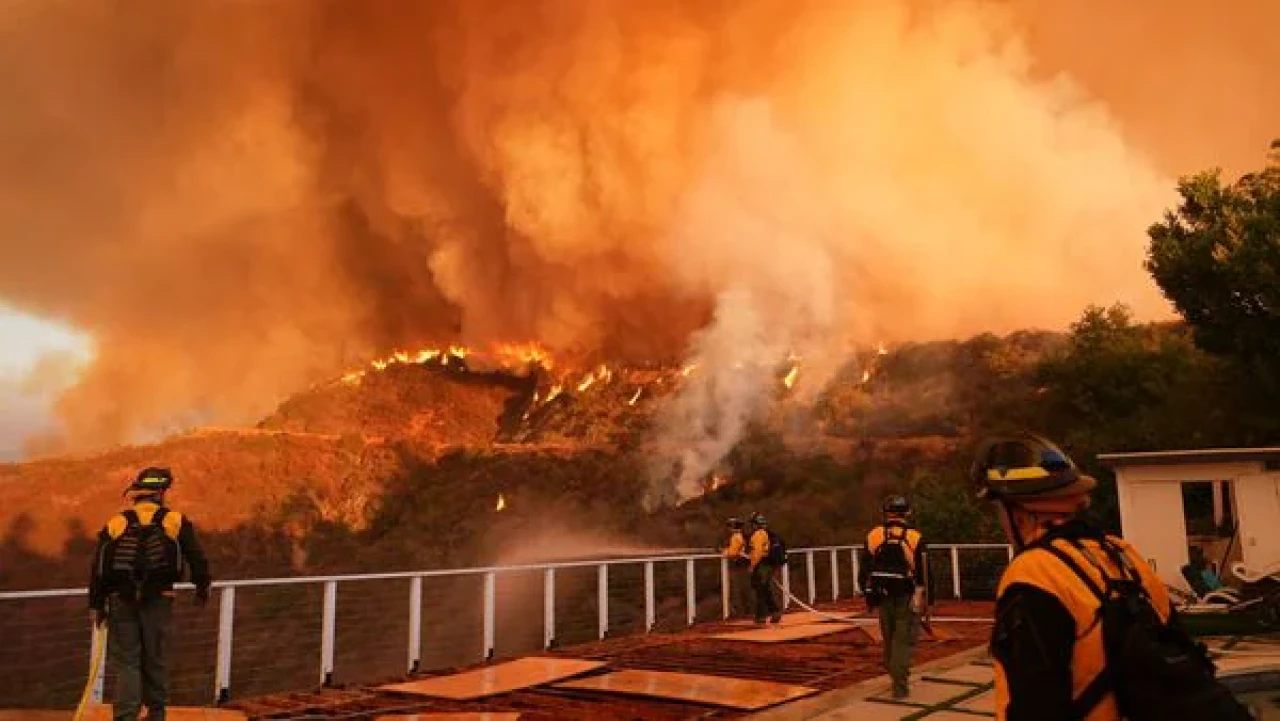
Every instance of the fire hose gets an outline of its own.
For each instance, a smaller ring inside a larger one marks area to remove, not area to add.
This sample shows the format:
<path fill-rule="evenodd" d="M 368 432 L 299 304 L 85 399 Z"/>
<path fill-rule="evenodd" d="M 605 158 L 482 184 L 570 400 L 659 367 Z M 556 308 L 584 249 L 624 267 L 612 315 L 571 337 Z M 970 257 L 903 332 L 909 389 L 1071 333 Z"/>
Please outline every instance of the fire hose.
<path fill-rule="evenodd" d="M 105 623 L 95 623 L 92 636 L 90 665 L 88 677 L 81 697 L 74 714 L 73 721 L 81 721 L 88 706 L 95 683 L 100 673 L 105 655 L 108 631 Z"/>
<path fill-rule="evenodd" d="M 779 582 L 775 579 L 773 583 L 785 596 L 805 610 L 827 620 L 842 622 L 847 622 L 852 619 L 848 616 L 842 616 L 825 613 L 815 609 L 801 601 L 795 595 L 791 593 Z"/>

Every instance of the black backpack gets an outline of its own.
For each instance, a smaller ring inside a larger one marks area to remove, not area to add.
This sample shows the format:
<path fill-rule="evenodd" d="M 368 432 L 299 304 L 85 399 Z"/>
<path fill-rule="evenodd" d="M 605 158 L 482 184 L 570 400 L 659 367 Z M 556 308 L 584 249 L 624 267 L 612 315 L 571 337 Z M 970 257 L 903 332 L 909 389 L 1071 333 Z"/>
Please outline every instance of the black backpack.
<path fill-rule="evenodd" d="M 1083 719 L 1110 692 L 1114 691 L 1121 716 L 1129 721 L 1252 721 L 1252 715 L 1215 677 L 1216 670 L 1203 644 L 1197 643 L 1178 625 L 1161 621 L 1136 569 L 1123 551 L 1103 538 L 1100 542 L 1102 549 L 1122 571 L 1123 578 L 1112 578 L 1083 546 L 1073 539 L 1064 539 L 1092 563 L 1106 581 L 1102 589 L 1069 555 L 1045 540 L 1034 545 L 1052 554 L 1076 574 L 1101 602 L 1097 620 L 1101 623 L 1106 660 L 1103 672 L 1087 686 L 1075 703 L 1075 717 Z"/>
<path fill-rule="evenodd" d="M 879 597 L 908 595 L 913 591 L 915 586 L 911 562 L 908 557 L 912 552 L 907 543 L 908 529 L 903 525 L 894 523 L 884 526 L 884 539 L 872 555 L 868 578 L 868 595 Z"/>
<path fill-rule="evenodd" d="M 168 511 L 161 506 L 153 515 L 149 524 L 142 524 L 135 510 L 128 510 L 121 513 L 128 523 L 121 535 L 106 544 L 100 562 L 100 572 L 106 591 L 140 599 L 156 595 L 182 579 L 182 562 L 179 544 L 166 534 L 163 523 Z"/>
<path fill-rule="evenodd" d="M 768 542 L 768 547 L 767 552 L 762 562 L 775 566 L 782 566 L 787 563 L 788 557 L 785 542 L 780 535 L 770 529 L 763 529 L 767 536 Z"/>

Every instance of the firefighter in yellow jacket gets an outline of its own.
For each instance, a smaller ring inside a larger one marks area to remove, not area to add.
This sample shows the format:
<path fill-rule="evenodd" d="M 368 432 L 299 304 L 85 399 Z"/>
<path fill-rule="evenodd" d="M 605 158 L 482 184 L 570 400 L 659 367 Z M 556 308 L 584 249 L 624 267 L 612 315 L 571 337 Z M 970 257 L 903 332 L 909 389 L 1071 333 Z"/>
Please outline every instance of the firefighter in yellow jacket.
<path fill-rule="evenodd" d="M 987 440 L 980 448 L 970 474 L 980 487 L 979 497 L 996 503 L 1004 530 L 1017 553 L 1000 580 L 991 646 L 995 675 L 995 711 L 1000 721 L 1119 721 L 1123 719 L 1248 719 L 1247 713 L 1213 678 L 1212 662 L 1179 626 L 1164 585 L 1137 550 L 1121 539 L 1101 532 L 1076 516 L 1088 507 L 1096 480 L 1079 472 L 1073 462 L 1053 444 L 1038 436 L 1023 434 Z"/>
<path fill-rule="evenodd" d="M 761 513 L 753 513 L 750 519 L 750 531 L 748 535 L 748 547 L 751 583 L 755 594 L 755 622 L 760 625 L 767 622 L 780 623 L 782 606 L 777 597 L 776 578 L 780 567 L 777 560 L 770 557 L 772 541 L 766 518 Z"/>
<path fill-rule="evenodd" d="M 893 698 L 901 699 L 909 696 L 909 672 L 912 650 L 918 635 L 920 616 L 923 610 L 926 590 L 924 580 L 926 549 L 921 533 L 907 524 L 911 506 L 905 496 L 893 495 L 883 503 L 884 523 L 872 529 L 866 539 L 867 560 L 861 564 L 859 584 L 865 590 L 868 606 L 878 611 L 883 647 L 883 662 L 892 679 Z"/>
<path fill-rule="evenodd" d="M 165 506 L 165 495 L 174 480 L 169 469 L 153 467 L 142 470 L 125 493 L 132 495 L 133 507 L 111 518 L 101 531 L 91 573 L 89 606 L 94 624 L 109 623 L 108 657 L 116 672 L 114 721 L 137 721 L 142 705 L 147 706 L 147 719 L 164 720 L 168 700 L 169 638 L 175 582 L 180 582 L 187 566 L 196 589 L 196 602 L 203 607 L 208 602 L 211 580 L 207 563 L 190 520 Z"/>
<path fill-rule="evenodd" d="M 721 551 L 729 566 L 729 617 L 739 617 L 750 612 L 752 605 L 752 595 L 750 569 L 750 559 L 747 547 L 745 525 L 741 518 L 729 518 L 726 525 L 729 535 L 727 546 Z"/>

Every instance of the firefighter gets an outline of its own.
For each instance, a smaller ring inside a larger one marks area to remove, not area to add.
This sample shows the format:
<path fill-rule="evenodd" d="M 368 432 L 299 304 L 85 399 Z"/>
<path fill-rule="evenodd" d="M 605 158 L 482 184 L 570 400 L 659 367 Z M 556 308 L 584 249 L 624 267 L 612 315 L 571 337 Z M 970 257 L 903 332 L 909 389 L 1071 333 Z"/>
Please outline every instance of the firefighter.
<path fill-rule="evenodd" d="M 781 623 L 781 605 L 777 598 L 776 579 L 778 570 L 785 561 L 785 548 L 768 527 L 766 518 L 761 513 L 753 513 L 750 519 L 751 530 L 748 537 L 750 578 L 755 595 L 755 623 Z"/>
<path fill-rule="evenodd" d="M 869 558 L 861 567 L 859 582 L 865 593 L 869 606 L 877 608 L 883 644 L 883 663 L 892 680 L 892 695 L 896 700 L 909 696 L 909 672 L 912 653 L 918 635 L 920 618 L 924 606 L 925 543 L 919 531 L 909 526 L 908 519 L 911 509 L 908 499 L 898 494 L 887 498 L 882 507 L 885 522 L 869 531 L 866 540 L 866 552 Z"/>
<path fill-rule="evenodd" d="M 727 546 L 721 552 L 729 563 L 730 617 L 737 617 L 749 613 L 752 605 L 751 592 L 750 558 L 748 554 L 745 533 L 745 524 L 740 518 L 729 518 L 726 525 L 729 535 Z"/>
<path fill-rule="evenodd" d="M 175 582 L 182 580 L 184 565 L 190 567 L 191 580 L 196 586 L 196 603 L 202 607 L 207 604 L 211 580 L 208 566 L 190 519 L 165 506 L 165 496 L 174 479 L 169 469 L 150 467 L 140 472 L 124 494 L 131 496 L 132 507 L 111 518 L 100 532 L 90 578 L 89 601 L 92 622 L 96 625 L 108 624 L 108 657 L 117 674 L 113 715 L 116 721 L 136 721 L 144 704 L 151 720 L 164 720 L 168 694 L 168 641 Z"/>
<path fill-rule="evenodd" d="M 1123 540 L 1100 531 L 1076 516 L 1088 507 L 1096 480 L 1082 473 L 1060 449 L 1040 436 L 1024 434 L 986 440 L 980 447 L 970 475 L 980 488 L 979 497 L 996 503 L 1003 529 L 1017 553 L 999 582 L 991 648 L 995 673 L 996 715 L 1003 721 L 1105 721 L 1163 719 L 1230 721 L 1249 719 L 1248 713 L 1213 677 L 1213 667 L 1203 649 L 1181 630 L 1165 587 L 1137 550 Z"/>

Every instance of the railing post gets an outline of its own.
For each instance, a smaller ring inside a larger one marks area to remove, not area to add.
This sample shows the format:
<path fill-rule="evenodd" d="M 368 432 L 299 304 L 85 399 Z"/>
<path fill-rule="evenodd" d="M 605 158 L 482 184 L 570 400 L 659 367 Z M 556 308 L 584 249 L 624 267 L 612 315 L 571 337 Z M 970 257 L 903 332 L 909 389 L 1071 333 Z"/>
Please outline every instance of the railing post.
<path fill-rule="evenodd" d="M 814 552 L 811 550 L 806 552 L 806 570 L 808 597 L 808 603 L 813 604 L 816 600 L 816 585 L 814 557 Z"/>
<path fill-rule="evenodd" d="M 422 600 L 423 578 L 415 575 L 411 580 L 409 599 L 408 659 L 409 673 L 417 673 L 420 669 L 422 642 Z"/>
<path fill-rule="evenodd" d="M 495 637 L 496 605 L 496 574 L 492 571 L 484 573 L 484 618 L 483 626 L 484 640 L 483 659 L 487 661 L 493 659 L 496 641 Z"/>
<path fill-rule="evenodd" d="M 598 567 L 598 636 L 602 641 L 606 637 L 609 625 L 608 564 L 600 564 Z"/>
<path fill-rule="evenodd" d="M 782 568 L 782 581 L 784 598 L 782 600 L 782 608 L 785 609 L 789 607 L 791 598 L 789 564 L 784 564 Z"/>
<path fill-rule="evenodd" d="M 235 587 L 229 586 L 221 589 L 219 601 L 219 615 L 216 658 L 214 704 L 219 705 L 226 703 L 230 697 L 229 692 L 231 672 L 234 612 L 235 602 Z"/>
<path fill-rule="evenodd" d="M 729 566 L 727 558 L 721 557 L 720 562 L 721 592 L 722 610 L 722 619 L 727 620 L 730 616 L 730 603 L 731 595 Z"/>
<path fill-rule="evenodd" d="M 644 578 L 646 633 L 650 632 L 655 625 L 655 600 L 654 577 L 654 566 L 652 561 L 646 561 L 644 565 Z"/>
<path fill-rule="evenodd" d="M 836 602 L 839 598 L 839 578 L 837 550 L 833 548 L 830 552 L 830 566 L 831 580 L 832 600 Z"/>
<path fill-rule="evenodd" d="M 544 648 L 550 650 L 555 642 L 555 568 L 547 568 L 544 573 Z"/>
<path fill-rule="evenodd" d="M 860 586 L 860 547 L 855 546 L 851 550 L 852 557 L 851 559 L 852 585 L 855 597 L 863 592 Z"/>
<path fill-rule="evenodd" d="M 322 686 L 330 686 L 332 682 L 334 666 L 336 623 L 336 581 L 327 581 L 324 585 L 322 628 L 321 661 L 321 671 L 320 678 Z"/>
<path fill-rule="evenodd" d="M 1014 549 L 1012 545 L 1008 544 L 1006 548 L 1009 563 L 1013 562 L 1014 554 Z"/>
<path fill-rule="evenodd" d="M 958 600 L 962 599 L 961 592 L 960 567 L 959 560 L 959 548 L 953 544 L 950 549 L 953 583 L 954 598 Z"/>
<path fill-rule="evenodd" d="M 697 610 L 697 600 L 695 566 L 695 560 L 691 558 L 686 560 L 686 590 L 687 612 L 687 625 L 692 626 L 696 624 Z"/>

